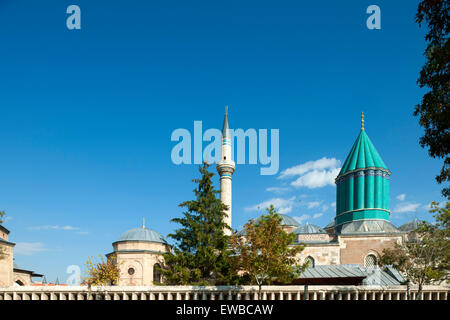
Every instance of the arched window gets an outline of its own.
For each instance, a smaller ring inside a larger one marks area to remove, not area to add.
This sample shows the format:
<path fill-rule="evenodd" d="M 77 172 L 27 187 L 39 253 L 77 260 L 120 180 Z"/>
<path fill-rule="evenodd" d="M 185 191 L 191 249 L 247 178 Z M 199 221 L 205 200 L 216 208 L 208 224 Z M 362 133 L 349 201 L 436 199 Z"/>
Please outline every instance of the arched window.
<path fill-rule="evenodd" d="M 156 283 L 161 283 L 161 272 L 159 268 L 160 268 L 160 264 L 156 263 L 153 267 L 153 282 Z"/>
<path fill-rule="evenodd" d="M 305 259 L 305 263 L 308 262 L 308 267 L 310 267 L 314 268 L 315 266 L 315 262 L 314 258 L 313 258 L 310 256 L 309 256 Z"/>
<path fill-rule="evenodd" d="M 370 254 L 366 256 L 364 262 L 364 266 L 367 268 L 372 267 L 376 267 L 378 265 L 377 258 L 374 254 Z"/>

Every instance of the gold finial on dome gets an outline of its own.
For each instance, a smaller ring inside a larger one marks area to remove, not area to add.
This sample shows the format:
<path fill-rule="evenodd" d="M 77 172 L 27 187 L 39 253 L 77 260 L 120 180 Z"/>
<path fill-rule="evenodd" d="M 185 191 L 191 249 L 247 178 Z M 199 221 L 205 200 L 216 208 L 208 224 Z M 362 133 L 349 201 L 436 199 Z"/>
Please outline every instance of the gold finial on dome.
<path fill-rule="evenodd" d="M 364 130 L 364 114 L 365 113 L 361 112 L 361 130 Z"/>

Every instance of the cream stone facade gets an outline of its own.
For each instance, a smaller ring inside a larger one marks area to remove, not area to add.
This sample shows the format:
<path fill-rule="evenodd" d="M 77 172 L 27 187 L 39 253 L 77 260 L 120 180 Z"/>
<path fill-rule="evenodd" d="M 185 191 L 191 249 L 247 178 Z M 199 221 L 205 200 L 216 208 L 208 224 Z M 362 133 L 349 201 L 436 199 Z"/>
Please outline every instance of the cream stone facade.
<path fill-rule="evenodd" d="M 144 222 L 142 228 L 138 228 L 127 231 L 119 240 L 113 243 L 113 252 L 106 255 L 108 259 L 114 258 L 120 270 L 120 275 L 118 284 L 121 286 L 133 286 L 154 285 L 162 282 L 161 272 L 156 268 L 161 266 L 163 261 L 163 254 L 170 251 L 170 247 L 161 235 L 157 232 L 151 229 L 146 228 Z"/>
<path fill-rule="evenodd" d="M 9 242 L 8 237 L 9 239 L 9 230 L 0 225 L 0 286 L 8 286 L 14 284 L 13 261 L 13 249 L 16 244 Z"/>
<path fill-rule="evenodd" d="M 10 231 L 4 227 L 5 226 L 0 225 L 0 287 L 17 286 L 28 286 L 32 284 L 32 277 L 41 277 L 43 276 L 32 271 L 23 269 L 18 267 L 14 262 L 14 249 L 15 243 L 9 242 L 9 237 Z"/>

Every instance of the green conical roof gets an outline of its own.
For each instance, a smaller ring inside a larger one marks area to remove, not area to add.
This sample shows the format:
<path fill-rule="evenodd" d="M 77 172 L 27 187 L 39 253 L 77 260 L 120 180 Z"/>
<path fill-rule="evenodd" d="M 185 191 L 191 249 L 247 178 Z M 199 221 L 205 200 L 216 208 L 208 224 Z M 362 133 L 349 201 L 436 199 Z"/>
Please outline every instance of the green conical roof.
<path fill-rule="evenodd" d="M 339 175 L 342 175 L 348 172 L 358 169 L 374 167 L 375 168 L 383 168 L 388 170 L 386 166 L 381 158 L 379 154 L 370 140 L 364 129 L 362 129 L 355 142 L 350 152 L 343 165 Z"/>

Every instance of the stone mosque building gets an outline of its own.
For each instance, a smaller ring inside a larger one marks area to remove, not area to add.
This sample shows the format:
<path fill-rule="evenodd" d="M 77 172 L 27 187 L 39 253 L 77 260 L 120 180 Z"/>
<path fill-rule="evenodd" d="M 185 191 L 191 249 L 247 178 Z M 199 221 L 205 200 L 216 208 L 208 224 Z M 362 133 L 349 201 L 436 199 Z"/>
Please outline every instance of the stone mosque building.
<path fill-rule="evenodd" d="M 369 138 L 364 128 L 364 120 L 362 115 L 360 132 L 335 181 L 337 186 L 336 197 L 336 215 L 333 221 L 323 228 L 310 224 L 301 225 L 290 216 L 281 214 L 283 230 L 296 234 L 295 245 L 306 244 L 305 248 L 298 257 L 302 262 L 309 261 L 311 267 L 348 265 L 366 267 L 376 266 L 384 248 L 391 248 L 397 243 L 407 240 L 408 235 L 414 228 L 414 224 L 408 223 L 398 229 L 390 223 L 389 198 L 389 178 L 391 174 Z M 121 271 L 120 285 L 152 285 L 161 281 L 161 276 L 155 267 L 162 263 L 162 254 L 169 251 L 170 247 L 162 235 L 151 229 L 146 228 L 143 222 L 142 227 L 130 230 L 123 234 L 118 241 L 113 243 L 113 251 L 106 256 L 116 255 Z M 220 178 L 220 198 L 228 207 L 226 221 L 231 227 L 232 209 L 232 176 L 235 170 L 235 164 L 231 157 L 231 138 L 229 134 L 228 114 L 226 110 L 222 131 L 222 141 L 221 160 L 217 162 L 217 168 Z"/>
<path fill-rule="evenodd" d="M 298 257 L 301 262 L 309 261 L 312 269 L 323 267 L 337 267 L 354 266 L 367 267 L 376 266 L 383 249 L 391 247 L 396 243 L 407 241 L 408 237 L 413 235 L 412 231 L 417 223 L 411 222 L 397 228 L 390 223 L 389 198 L 389 178 L 391 174 L 369 138 L 364 128 L 364 120 L 362 115 L 360 132 L 336 179 L 336 217 L 324 228 L 310 224 L 300 225 L 296 220 L 287 215 L 281 214 L 283 230 L 296 234 L 295 245 L 306 244 L 305 248 Z M 142 226 L 125 232 L 113 245 L 113 251 L 107 254 L 108 258 L 115 256 L 121 270 L 119 284 L 123 286 L 133 286 L 152 285 L 162 282 L 161 275 L 156 268 L 163 263 L 162 254 L 170 251 L 171 247 L 160 233 L 145 226 L 144 220 Z M 231 157 L 231 138 L 229 132 L 228 114 L 226 110 L 222 132 L 221 160 L 217 162 L 217 168 L 220 178 L 220 198 L 228 207 L 226 219 L 227 224 L 231 226 L 232 212 L 232 176 L 235 170 L 235 164 Z M 32 276 L 41 276 L 32 272 L 15 267 L 13 261 L 13 244 L 8 241 L 9 230 L 0 225 L 0 245 L 7 257 L 0 260 L 0 286 L 20 285 L 29 284 Z"/>

